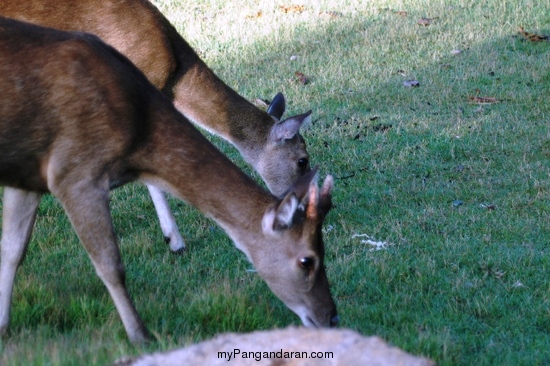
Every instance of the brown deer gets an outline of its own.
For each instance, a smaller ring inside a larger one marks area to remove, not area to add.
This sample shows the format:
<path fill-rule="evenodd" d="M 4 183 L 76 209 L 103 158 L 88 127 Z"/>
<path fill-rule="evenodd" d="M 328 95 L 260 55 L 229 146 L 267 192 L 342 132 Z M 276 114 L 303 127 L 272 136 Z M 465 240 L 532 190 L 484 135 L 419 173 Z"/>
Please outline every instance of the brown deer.
<path fill-rule="evenodd" d="M 246 161 L 258 172 L 274 195 L 281 196 L 295 180 L 310 170 L 308 153 L 299 129 L 310 121 L 310 112 L 280 121 L 285 109 L 285 100 L 281 93 L 276 96 L 266 112 L 261 111 L 230 88 L 213 73 L 156 7 L 146 0 L 86 0 L 74 1 L 52 0 L 27 0 L 23 1 L 0 1 L 0 15 L 63 30 L 88 32 L 97 35 L 131 60 L 146 76 L 150 81 L 174 102 L 177 109 L 193 122 L 232 143 L 240 152 Z M 163 193 L 155 186 L 147 184 L 158 215 L 162 231 L 172 250 L 177 252 L 185 249 L 185 244 Z"/>
<path fill-rule="evenodd" d="M 281 199 L 264 190 L 215 148 L 129 60 L 95 36 L 85 33 L 69 33 L 0 17 L 0 184 L 4 185 L 3 220 L 0 260 L 0 333 L 7 330 L 15 273 L 24 256 L 42 194 L 49 192 L 59 200 L 90 257 L 98 275 L 108 288 L 131 342 L 147 340 L 148 333 L 131 301 L 125 286 L 124 272 L 109 210 L 109 190 L 136 179 L 151 184 L 188 202 L 216 221 L 233 240 L 238 249 L 243 251 L 273 292 L 310 327 L 333 326 L 339 321 L 324 268 L 324 249 L 321 226 L 331 206 L 332 177 L 327 176 L 320 190 L 314 182 L 315 170 L 305 173 Z"/>

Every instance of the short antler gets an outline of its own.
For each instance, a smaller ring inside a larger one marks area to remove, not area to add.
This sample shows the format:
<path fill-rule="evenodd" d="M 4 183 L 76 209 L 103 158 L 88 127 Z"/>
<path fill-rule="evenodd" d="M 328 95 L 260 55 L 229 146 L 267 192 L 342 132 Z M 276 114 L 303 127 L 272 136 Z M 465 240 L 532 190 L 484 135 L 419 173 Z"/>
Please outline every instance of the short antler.
<path fill-rule="evenodd" d="M 308 204 L 306 214 L 307 218 L 314 220 L 317 220 L 318 216 L 317 208 L 318 200 L 318 189 L 316 185 L 316 183 L 314 183 L 310 185 L 309 189 L 308 200 Z"/>
<path fill-rule="evenodd" d="M 332 191 L 334 184 L 334 180 L 332 176 L 328 175 L 325 179 L 321 191 L 319 201 L 319 207 L 324 215 L 326 215 L 332 207 Z"/>

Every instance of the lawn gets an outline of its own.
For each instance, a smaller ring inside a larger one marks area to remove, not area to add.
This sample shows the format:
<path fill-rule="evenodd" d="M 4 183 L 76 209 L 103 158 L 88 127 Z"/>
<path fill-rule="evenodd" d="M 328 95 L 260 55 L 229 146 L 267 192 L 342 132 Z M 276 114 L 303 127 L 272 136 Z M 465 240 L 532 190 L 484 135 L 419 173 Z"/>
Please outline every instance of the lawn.
<path fill-rule="evenodd" d="M 518 32 L 521 27 L 533 34 L 550 36 L 550 1 L 434 1 L 338 1 L 203 1 L 158 0 L 154 2 L 222 80 L 248 99 L 270 99 L 280 90 L 286 95 L 290 115 L 313 109 L 313 122 L 304 133 L 313 164 L 335 177 L 334 206 L 325 223 L 326 268 L 343 326 L 367 335 L 377 335 L 408 352 L 431 358 L 441 365 L 550 365 L 550 45 L 548 41 L 533 42 Z M 123 356 L 170 349 L 213 337 L 218 332 L 244 332 L 299 324 L 299 319 L 271 293 L 216 223 L 178 200 L 170 200 L 189 249 L 183 256 L 172 255 L 164 243 L 151 202 L 143 185 L 131 184 L 113 191 L 111 207 L 127 273 L 128 288 L 142 317 L 158 341 L 142 347 L 129 344 L 115 308 L 57 201 L 49 196 L 43 200 L 27 256 L 18 273 L 14 295 L 10 336 L 0 340 L 0 365 L 75 365 L 108 364 Z M 228 144 L 214 137 L 213 142 L 250 174 L 258 178 Z"/>

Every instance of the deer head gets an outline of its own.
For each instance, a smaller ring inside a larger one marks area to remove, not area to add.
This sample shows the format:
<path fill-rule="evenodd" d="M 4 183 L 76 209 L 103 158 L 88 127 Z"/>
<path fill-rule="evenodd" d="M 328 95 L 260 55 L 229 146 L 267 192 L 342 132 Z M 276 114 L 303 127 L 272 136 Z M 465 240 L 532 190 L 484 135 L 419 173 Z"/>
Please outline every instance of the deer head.
<path fill-rule="evenodd" d="M 311 121 L 311 111 L 281 120 L 286 108 L 286 104 L 285 99 L 282 93 L 278 93 L 268 107 L 267 112 L 273 120 L 273 122 L 267 135 L 265 144 L 257 160 L 253 164 L 272 193 L 278 196 L 282 195 L 286 191 L 290 185 L 301 177 L 310 170 L 310 163 L 305 141 L 300 133 L 300 129 L 306 127 Z"/>
<path fill-rule="evenodd" d="M 330 292 L 324 265 L 324 256 L 325 252 L 321 228 L 325 217 L 331 207 L 331 192 L 333 185 L 333 177 L 327 176 L 320 192 L 315 182 L 317 168 L 308 173 L 295 184 L 280 202 L 267 210 L 262 221 L 263 234 L 274 243 L 286 242 L 273 249 L 253 256 L 253 262 L 258 272 L 275 294 L 292 310 L 297 314 L 306 326 L 318 327 L 335 326 L 338 322 L 338 316 Z"/>

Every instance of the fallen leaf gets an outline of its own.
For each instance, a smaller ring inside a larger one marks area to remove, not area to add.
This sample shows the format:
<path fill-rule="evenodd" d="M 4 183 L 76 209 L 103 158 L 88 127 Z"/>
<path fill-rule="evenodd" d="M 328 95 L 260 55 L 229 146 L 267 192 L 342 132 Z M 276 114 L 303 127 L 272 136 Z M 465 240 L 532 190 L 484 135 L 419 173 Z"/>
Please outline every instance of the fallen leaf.
<path fill-rule="evenodd" d="M 408 81 L 404 81 L 403 84 L 406 87 L 416 87 L 420 86 L 420 85 L 419 81 L 415 80 L 406 80 Z"/>
<path fill-rule="evenodd" d="M 306 85 L 309 81 L 308 77 L 304 74 L 302 72 L 296 71 L 295 74 L 296 80 L 300 83 L 304 85 Z"/>
<path fill-rule="evenodd" d="M 303 5 L 280 5 L 279 8 L 285 13 L 301 13 L 305 10 L 305 6 Z"/>
<path fill-rule="evenodd" d="M 324 234 L 331 232 L 334 228 L 334 226 L 333 225 L 329 225 L 325 227 L 322 230 Z"/>
<path fill-rule="evenodd" d="M 550 41 L 550 36 L 539 35 L 531 33 L 525 31 L 523 27 L 520 27 L 519 29 L 519 33 L 525 38 L 528 40 L 533 42 Z"/>
<path fill-rule="evenodd" d="M 493 97 L 485 97 L 471 96 L 467 98 L 472 102 L 472 103 L 484 105 L 485 104 L 492 104 L 500 102 L 501 101 Z"/>
<path fill-rule="evenodd" d="M 320 18 L 321 17 L 328 18 L 338 18 L 343 16 L 344 15 L 340 12 L 334 11 L 323 11 L 319 13 Z"/>
<path fill-rule="evenodd" d="M 461 200 L 454 200 L 452 204 L 453 204 L 453 207 L 458 207 L 464 204 L 465 203 Z"/>
<path fill-rule="evenodd" d="M 435 19 L 438 19 L 436 18 L 429 18 L 421 17 L 417 22 L 417 24 L 424 26 L 428 26 L 432 24 Z"/>
<path fill-rule="evenodd" d="M 246 15 L 247 20 L 248 19 L 251 19 L 260 18 L 263 14 L 261 10 L 260 10 L 256 12 L 255 13 Z"/>
<path fill-rule="evenodd" d="M 392 128 L 394 126 L 391 124 L 384 124 L 380 123 L 371 127 L 376 132 L 384 132 Z"/>
<path fill-rule="evenodd" d="M 270 103 L 269 101 L 264 99 L 256 98 L 257 99 L 253 100 L 253 104 L 261 108 L 266 109 L 268 108 Z"/>
<path fill-rule="evenodd" d="M 384 241 L 377 241 L 372 239 L 369 235 L 365 234 L 353 234 L 351 238 L 363 237 L 367 238 L 360 241 L 361 244 L 367 244 L 371 246 L 372 246 L 371 251 L 377 251 L 385 249 L 389 248 L 388 247 L 389 243 Z"/>

